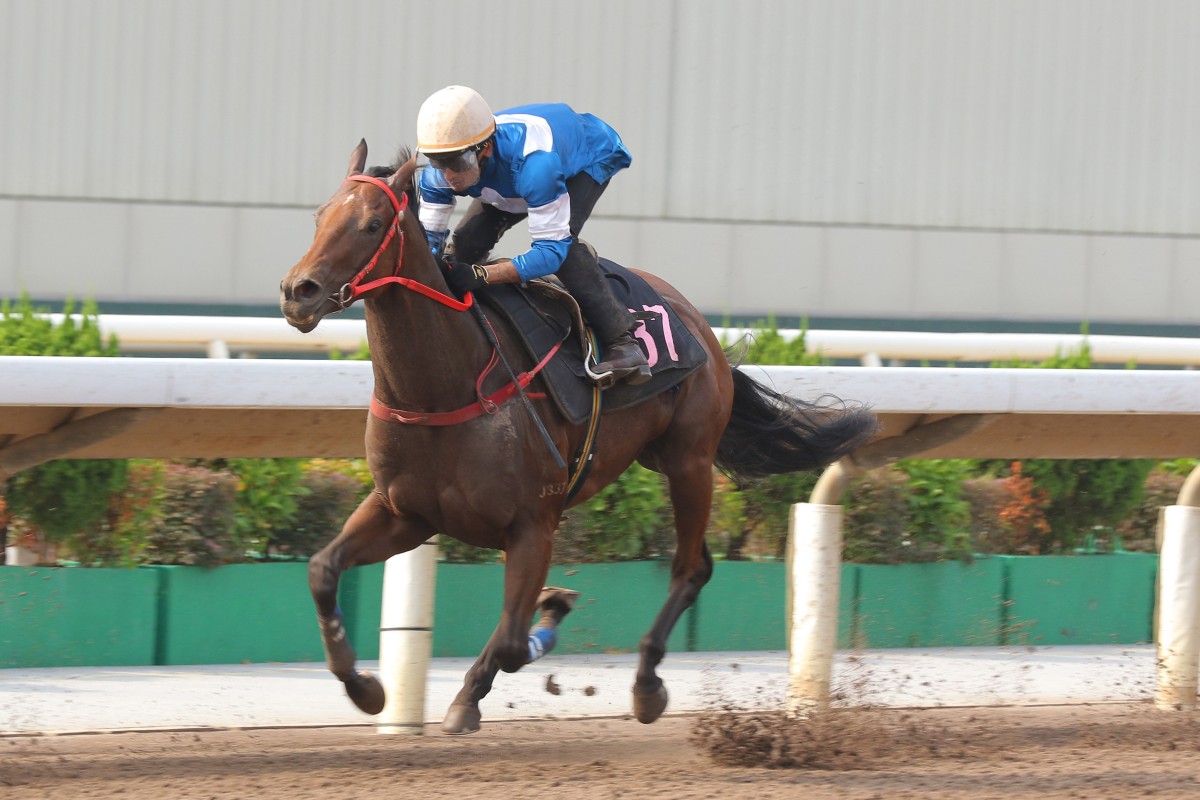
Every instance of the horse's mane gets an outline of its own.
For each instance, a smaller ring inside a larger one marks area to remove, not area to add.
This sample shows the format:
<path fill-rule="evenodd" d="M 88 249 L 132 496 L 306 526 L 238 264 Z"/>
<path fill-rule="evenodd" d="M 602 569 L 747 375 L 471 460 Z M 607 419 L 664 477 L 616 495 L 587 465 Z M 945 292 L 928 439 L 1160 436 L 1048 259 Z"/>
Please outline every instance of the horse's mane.
<path fill-rule="evenodd" d="M 386 179 L 393 175 L 412 158 L 412 151 L 406 145 L 398 151 L 395 161 L 391 165 L 385 166 L 372 166 L 367 168 L 365 172 L 367 176 Z M 414 172 L 413 181 L 406 187 L 405 192 L 408 196 L 409 208 L 413 214 L 419 214 L 419 194 L 416 190 L 416 177 L 418 173 Z"/>

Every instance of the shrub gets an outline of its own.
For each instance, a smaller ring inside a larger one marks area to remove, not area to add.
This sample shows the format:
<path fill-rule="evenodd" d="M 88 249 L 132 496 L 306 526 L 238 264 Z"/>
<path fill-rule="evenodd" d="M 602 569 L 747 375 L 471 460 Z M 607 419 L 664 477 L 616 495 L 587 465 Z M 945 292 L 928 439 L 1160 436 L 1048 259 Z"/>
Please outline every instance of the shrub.
<path fill-rule="evenodd" d="M 741 527 L 728 532 L 724 538 L 726 560 L 744 560 L 748 558 L 783 558 L 789 532 L 791 507 L 794 503 L 807 501 L 819 476 L 815 471 L 773 476 L 754 481 L 739 489 L 731 487 L 729 502 L 735 502 L 738 510 L 737 519 Z"/>
<path fill-rule="evenodd" d="M 733 480 L 719 471 L 714 470 L 714 489 L 706 535 L 706 540 L 712 554 L 716 558 L 728 560 L 731 542 L 744 535 L 747 530 L 747 522 L 743 505 L 745 495 Z"/>
<path fill-rule="evenodd" d="M 1022 476 L 1028 476 L 1045 495 L 1044 517 L 1050 528 L 1025 543 L 1034 553 L 1071 552 L 1098 528 L 1112 528 L 1141 502 L 1143 486 L 1153 463 L 1145 460 L 1117 459 L 1098 459 L 1058 460 L 1032 459 L 1022 462 Z M 1039 363 L 1012 361 L 992 365 L 1012 367 L 1089 369 L 1093 366 L 1090 346 L 1085 338 L 1078 352 L 1063 353 Z M 1080 330 L 1086 336 L 1088 329 L 1085 324 Z M 1025 531 L 1032 536 L 1035 531 Z"/>
<path fill-rule="evenodd" d="M 592 559 L 617 561 L 661 557 L 670 551 L 673 538 L 668 531 L 673 530 L 670 506 L 666 495 L 663 477 L 658 474 L 635 463 L 617 479 L 584 503 L 589 523 L 589 530 L 586 542 L 588 552 Z"/>
<path fill-rule="evenodd" d="M 1142 502 L 1145 481 L 1154 463 L 1148 460 L 1104 459 L 1044 460 L 1023 461 L 1022 474 L 1027 474 L 1046 495 L 1045 516 L 1051 530 L 1042 540 L 1037 552 L 1044 553 L 1069 551 L 1078 546 L 1095 528 L 1111 528 Z"/>
<path fill-rule="evenodd" d="M 123 460 L 57 460 L 35 466 L 10 479 L 3 490 L 13 513 L 48 541 L 60 543 L 89 564 L 97 554 L 109 552 L 114 544 L 112 537 L 103 533 L 112 495 L 124 488 L 127 466 Z M 78 323 L 72 316 L 75 312 L 74 300 L 64 302 L 62 321 L 58 324 L 43 316 L 49 309 L 35 307 L 25 292 L 15 304 L 7 299 L 0 303 L 0 355 L 57 356 L 114 356 L 119 354 L 114 336 L 104 341 L 99 332 L 96 305 L 90 301 L 82 305 Z M 90 537 L 104 538 L 104 542 L 89 542 Z"/>
<path fill-rule="evenodd" d="M 124 490 L 112 496 L 107 517 L 96 542 L 91 544 L 92 561 L 105 566 L 135 566 L 141 562 L 149 533 L 149 525 L 158 513 L 163 490 L 165 474 L 165 462 L 160 460 L 133 459 L 128 462 L 127 480 Z"/>
<path fill-rule="evenodd" d="M 1011 554 L 1010 530 L 1001 519 L 1001 513 L 1011 500 L 1011 492 L 1001 479 L 988 475 L 967 479 L 962 486 L 962 496 L 968 505 L 970 518 L 969 522 L 970 546 L 974 554 Z"/>
<path fill-rule="evenodd" d="M 364 493 L 362 486 L 355 478 L 327 465 L 305 464 L 300 481 L 300 490 L 291 524 L 287 526 L 277 526 L 272 530 L 271 549 L 272 554 L 296 557 L 308 557 L 314 554 L 338 534 L 346 520 L 358 506 Z"/>
<path fill-rule="evenodd" d="M 962 485 L 976 469 L 975 462 L 967 459 L 913 460 L 899 461 L 896 468 L 907 475 L 907 503 L 910 514 L 909 539 L 914 552 L 934 554 L 934 559 L 970 557 L 970 537 L 967 530 L 970 522 L 970 505 L 962 496 Z"/>
<path fill-rule="evenodd" d="M 790 341 L 784 339 L 773 319 L 768 319 L 763 325 L 752 330 L 745 344 L 744 354 L 738 359 L 739 363 L 745 363 L 759 365 L 779 365 L 783 366 L 820 365 L 828 363 L 828 359 L 807 350 L 807 320 L 803 323 L 798 335 Z"/>
<path fill-rule="evenodd" d="M 294 523 L 298 500 L 307 492 L 301 484 L 302 461 L 294 458 L 251 458 L 247 459 L 230 459 L 224 463 L 226 469 L 238 477 L 236 501 L 236 526 L 240 551 L 258 553 L 263 559 L 276 551 L 281 537 L 286 540 Z"/>
<path fill-rule="evenodd" d="M 844 558 L 852 562 L 890 564 L 937 561 L 949 558 L 969 558 L 973 550 L 970 532 L 973 506 L 964 493 L 963 486 L 975 468 L 974 462 L 963 459 L 907 460 L 868 473 L 851 482 L 843 501 L 845 511 Z"/>
<path fill-rule="evenodd" d="M 1157 552 L 1157 532 L 1160 507 L 1175 505 L 1186 476 L 1173 471 L 1173 464 L 1164 464 L 1147 475 L 1141 501 L 1130 513 L 1115 526 L 1114 533 L 1119 536 L 1125 549 L 1142 552 Z"/>
<path fill-rule="evenodd" d="M 1006 496 L 1006 500 L 999 512 L 999 520 L 1007 535 L 1007 542 L 1003 553 L 1037 555 L 1052 549 L 1054 542 L 1053 529 L 1046 515 L 1050 502 L 1048 492 L 1037 484 L 1033 479 L 1024 475 L 1021 461 L 1013 461 L 1010 467 L 1010 475 L 999 482 Z"/>
<path fill-rule="evenodd" d="M 673 548 L 674 540 L 671 509 L 666 494 L 664 480 L 659 474 L 635 464 L 628 469 L 615 481 L 592 497 L 566 512 L 556 534 L 552 559 L 556 563 L 598 562 L 661 558 L 668 556 Z"/>
<path fill-rule="evenodd" d="M 62 312 L 65 318 L 57 326 L 49 319 L 41 315 L 49 313 L 49 308 L 36 308 L 26 293 L 14 304 L 9 300 L 0 301 L 0 355 L 57 356 L 118 356 L 119 352 L 116 337 L 110 337 L 106 342 L 100 335 L 97 318 L 98 309 L 93 301 L 84 302 L 79 312 L 80 321 L 76 322 L 72 316 L 75 312 L 75 302 L 69 298 L 64 304 Z"/>
<path fill-rule="evenodd" d="M 147 522 L 145 557 L 148 563 L 211 566 L 247 560 L 239 546 L 234 509 L 238 478 L 234 475 L 201 467 L 167 464 L 164 468 L 162 489 L 156 504 L 158 513 Z"/>
<path fill-rule="evenodd" d="M 91 545 L 87 539 L 98 534 L 108 515 L 113 495 L 123 489 L 127 482 L 127 463 L 122 460 L 55 460 L 19 473 L 8 482 L 7 501 L 11 511 L 25 519 L 49 541 L 61 544 L 87 562 Z"/>
<path fill-rule="evenodd" d="M 925 551 L 921 542 L 913 543 L 908 533 L 911 522 L 911 510 L 908 503 L 907 475 L 892 466 L 872 471 L 852 482 L 844 499 L 845 516 L 844 525 L 844 559 L 851 562 L 890 564 L 935 560 L 938 554 Z"/>

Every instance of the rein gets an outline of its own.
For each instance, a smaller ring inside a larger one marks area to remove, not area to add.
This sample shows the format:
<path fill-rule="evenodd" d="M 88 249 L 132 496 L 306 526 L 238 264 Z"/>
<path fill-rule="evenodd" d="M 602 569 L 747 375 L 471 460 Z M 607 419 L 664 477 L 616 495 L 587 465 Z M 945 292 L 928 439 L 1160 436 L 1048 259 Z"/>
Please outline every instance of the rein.
<path fill-rule="evenodd" d="M 370 183 L 381 189 L 387 196 L 395 212 L 394 220 L 383 240 L 372 257 L 353 279 L 347 283 L 330 298 L 343 310 L 366 292 L 394 282 L 457 311 L 465 311 L 471 307 L 474 301 L 473 294 L 468 294 L 465 301 L 460 301 L 415 280 L 400 276 L 405 248 L 404 233 L 401 226 L 408 203 L 408 194 L 402 194 L 399 200 L 386 181 L 370 176 L 359 174 L 347 177 L 343 183 L 353 182 Z M 363 283 L 364 279 L 370 274 L 393 239 L 398 233 L 399 245 L 396 265 L 391 275 Z"/>

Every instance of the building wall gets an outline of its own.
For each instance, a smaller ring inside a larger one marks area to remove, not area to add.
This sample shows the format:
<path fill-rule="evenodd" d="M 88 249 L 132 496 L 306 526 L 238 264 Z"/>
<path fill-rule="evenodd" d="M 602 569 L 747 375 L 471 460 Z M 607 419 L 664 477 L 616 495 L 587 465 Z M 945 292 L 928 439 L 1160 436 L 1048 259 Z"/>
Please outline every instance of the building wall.
<path fill-rule="evenodd" d="M 373 163 L 387 162 L 413 137 L 416 111 L 426 94 L 451 82 L 473 85 L 497 108 L 535 100 L 565 100 L 612 122 L 634 152 L 634 166 L 616 178 L 584 234 L 609 257 L 665 275 L 710 314 L 848 317 L 884 320 L 985 319 L 1191 324 L 1200 266 L 1200 156 L 1191 144 L 1200 128 L 1200 96 L 1191 77 L 1200 73 L 1200 5 L 1184 0 L 972 0 L 763 0 L 738 3 L 516 0 L 507 3 L 297 0 L 0 0 L 0 297 L 25 289 L 38 298 L 93 296 L 101 300 L 272 305 L 280 277 L 308 246 L 312 210 L 336 188 L 358 138 L 369 140 Z M 524 231 L 513 231 L 497 252 L 520 252 Z"/>

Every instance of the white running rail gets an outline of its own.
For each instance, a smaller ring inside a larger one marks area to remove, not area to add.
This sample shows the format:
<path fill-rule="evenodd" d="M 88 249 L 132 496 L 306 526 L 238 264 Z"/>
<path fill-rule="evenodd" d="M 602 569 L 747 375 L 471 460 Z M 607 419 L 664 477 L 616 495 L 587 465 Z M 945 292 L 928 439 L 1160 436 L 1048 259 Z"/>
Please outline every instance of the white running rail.
<path fill-rule="evenodd" d="M 901 365 L 923 362 L 984 363 L 1014 359 L 1037 360 L 1078 352 L 1086 341 L 1095 363 L 1149 366 L 1200 366 L 1200 339 L 1150 336 L 1010 333 L 947 333 L 888 331 L 810 330 L 805 333 L 808 350 L 836 360 L 856 360 L 866 366 Z M 365 322 L 354 319 L 325 319 L 315 331 L 303 335 L 278 318 L 131 315 L 101 314 L 97 319 L 103 336 L 116 335 L 122 352 L 129 354 L 181 354 L 204 353 L 211 357 L 228 357 L 232 355 L 325 353 L 334 350 L 349 354 L 356 352 L 366 340 Z M 752 328 L 715 328 L 720 340 L 732 343 Z M 789 329 L 779 331 L 787 341 L 796 338 L 801 331 Z M 62 314 L 49 314 L 56 324 L 62 322 Z"/>

